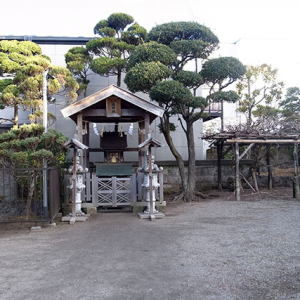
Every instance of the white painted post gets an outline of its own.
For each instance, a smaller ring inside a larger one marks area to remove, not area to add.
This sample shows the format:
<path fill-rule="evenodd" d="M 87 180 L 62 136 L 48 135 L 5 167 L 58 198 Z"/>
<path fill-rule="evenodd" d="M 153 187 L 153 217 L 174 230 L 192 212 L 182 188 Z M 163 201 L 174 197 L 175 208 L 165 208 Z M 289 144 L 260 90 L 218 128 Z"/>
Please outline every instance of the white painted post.
<path fill-rule="evenodd" d="M 43 159 L 43 213 L 44 219 L 48 219 L 48 211 L 47 182 L 47 163 L 46 159 Z M 44 133 L 48 132 L 47 131 L 47 76 L 49 71 L 48 69 L 43 72 L 43 119 Z"/>

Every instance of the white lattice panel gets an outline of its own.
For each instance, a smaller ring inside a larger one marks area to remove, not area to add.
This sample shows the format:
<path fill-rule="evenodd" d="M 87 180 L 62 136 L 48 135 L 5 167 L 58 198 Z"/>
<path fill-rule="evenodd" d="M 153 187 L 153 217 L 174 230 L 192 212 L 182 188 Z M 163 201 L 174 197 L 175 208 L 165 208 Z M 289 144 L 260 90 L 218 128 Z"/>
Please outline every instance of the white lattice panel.
<path fill-rule="evenodd" d="M 131 205 L 131 178 L 119 178 L 113 177 L 108 179 L 98 178 L 97 193 L 97 200 L 98 206 L 110 206 L 114 207 L 127 205 Z"/>
<path fill-rule="evenodd" d="M 107 180 L 99 179 L 98 182 L 98 191 L 112 191 L 112 180 Z"/>

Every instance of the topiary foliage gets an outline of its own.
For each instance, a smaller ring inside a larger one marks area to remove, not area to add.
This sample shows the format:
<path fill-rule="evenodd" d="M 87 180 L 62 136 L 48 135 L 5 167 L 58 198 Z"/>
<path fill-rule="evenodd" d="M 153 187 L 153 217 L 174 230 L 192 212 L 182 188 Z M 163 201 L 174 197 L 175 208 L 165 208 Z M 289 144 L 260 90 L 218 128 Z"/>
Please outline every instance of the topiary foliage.
<path fill-rule="evenodd" d="M 169 77 L 171 73 L 170 69 L 161 63 L 159 62 L 143 62 L 145 63 L 140 63 L 135 66 L 128 71 L 124 80 L 131 92 L 135 92 L 140 91 L 147 92 L 158 82 Z"/>
<path fill-rule="evenodd" d="M 147 40 L 152 41 L 156 41 L 162 43 L 166 45 L 170 45 L 173 41 L 184 40 L 201 40 L 210 44 L 213 49 L 218 47 L 219 40 L 215 34 L 207 27 L 196 22 L 185 22 L 172 22 L 159 25 L 151 29 L 147 36 Z"/>
<path fill-rule="evenodd" d="M 64 144 L 68 139 L 58 131 L 51 129 L 46 133 L 43 133 L 44 129 L 43 126 L 35 124 L 31 124 L 29 125 L 23 125 L 18 128 L 16 127 L 12 128 L 9 132 L 0 134 L 0 165 L 7 167 L 42 167 L 45 159 L 49 166 L 57 166 L 64 161 L 66 155 L 66 151 L 64 148 Z"/>
<path fill-rule="evenodd" d="M 237 59 L 233 57 L 221 57 L 206 61 L 203 65 L 200 73 L 202 76 L 205 82 L 211 83 L 213 85 L 218 85 L 218 89 L 222 89 L 228 86 L 240 78 L 245 74 L 247 70 L 245 66 Z"/>
<path fill-rule="evenodd" d="M 176 62 L 177 58 L 177 56 L 175 52 L 169 47 L 165 45 L 157 43 L 158 42 L 150 42 L 142 45 L 137 46 L 134 51 L 130 56 L 129 61 L 128 59 L 127 70 L 128 70 L 136 65 L 136 64 L 146 62 L 158 62 L 158 61 L 167 66 L 171 66 Z"/>

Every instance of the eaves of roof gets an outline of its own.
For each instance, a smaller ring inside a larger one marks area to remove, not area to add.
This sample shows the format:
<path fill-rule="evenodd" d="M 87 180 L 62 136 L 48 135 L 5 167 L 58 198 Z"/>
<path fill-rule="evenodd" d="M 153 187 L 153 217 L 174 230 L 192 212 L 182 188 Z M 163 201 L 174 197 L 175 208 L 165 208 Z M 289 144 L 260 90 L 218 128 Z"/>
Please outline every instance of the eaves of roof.
<path fill-rule="evenodd" d="M 0 40 L 10 40 L 27 41 L 31 41 L 37 44 L 49 44 L 74 45 L 84 45 L 89 41 L 95 38 L 96 37 L 67 37 L 47 36 L 39 36 L 29 35 L 19 36 L 11 35 L 3 36 L 4 35 L 0 36 Z"/>
<path fill-rule="evenodd" d="M 91 95 L 83 99 L 68 106 L 61 110 L 62 114 L 65 118 L 74 115 L 83 110 L 109 97 L 114 95 L 134 105 L 151 113 L 156 116 L 161 117 L 164 113 L 164 109 L 155 104 L 137 96 L 132 93 L 114 85 L 111 85 L 106 88 Z"/>

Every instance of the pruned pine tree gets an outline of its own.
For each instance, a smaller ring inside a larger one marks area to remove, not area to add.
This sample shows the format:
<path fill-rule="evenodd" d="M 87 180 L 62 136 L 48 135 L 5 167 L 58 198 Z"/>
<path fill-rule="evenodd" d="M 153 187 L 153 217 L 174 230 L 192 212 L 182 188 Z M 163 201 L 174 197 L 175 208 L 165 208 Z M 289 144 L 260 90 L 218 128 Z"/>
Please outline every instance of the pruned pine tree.
<path fill-rule="evenodd" d="M 93 39 L 86 44 L 86 49 L 92 54 L 94 58 L 90 64 L 91 71 L 104 76 L 117 76 L 117 86 L 121 86 L 121 74 L 126 72 L 127 62 L 130 55 L 137 45 L 142 44 L 147 33 L 146 29 L 135 22 L 132 16 L 122 13 L 114 13 L 108 17 L 108 19 L 99 21 L 94 28 L 94 33 L 99 35 L 100 37 L 96 39 Z"/>
<path fill-rule="evenodd" d="M 88 96 L 87 95 L 87 88 L 90 81 L 88 77 L 90 73 L 90 65 L 93 59 L 92 55 L 89 52 L 85 47 L 74 47 L 69 50 L 65 56 L 65 60 L 67 65 L 67 67 L 74 76 L 76 79 L 79 85 L 79 89 L 78 89 L 77 93 L 83 93 L 84 97 Z"/>
<path fill-rule="evenodd" d="M 212 52 L 218 48 L 219 40 L 210 29 L 195 22 L 171 22 L 154 27 L 148 34 L 146 43 L 137 47 L 130 57 L 128 64 L 128 71 L 125 77 L 125 82 L 130 90 L 134 92 L 141 91 L 149 93 L 151 99 L 156 101 L 166 111 L 160 121 L 160 128 L 172 153 L 177 161 L 182 183 L 182 193 L 177 197 L 189 202 L 199 195 L 206 196 L 195 190 L 195 164 L 194 123 L 205 116 L 205 108 L 213 101 L 236 101 L 238 97 L 235 93 L 221 92 L 226 87 L 245 73 L 245 68 L 237 59 L 229 58 L 221 60 L 217 59 L 214 64 L 207 64 L 205 68 L 206 73 L 195 71 L 186 71 L 185 67 L 189 62 L 199 59 L 205 64 Z M 171 116 L 178 116 L 180 123 L 185 134 L 188 150 L 188 173 L 185 172 L 183 159 L 173 143 L 171 131 L 176 129 L 171 120 Z M 208 98 L 196 96 L 195 92 L 200 86 L 209 83 L 213 84 Z M 216 63 L 221 70 L 212 70 Z"/>
<path fill-rule="evenodd" d="M 8 132 L 0 134 L 0 166 L 7 168 L 7 172 L 18 169 L 18 172 L 12 171 L 11 175 L 14 176 L 17 183 L 22 191 L 27 191 L 27 200 L 25 212 L 26 219 L 30 214 L 31 203 L 33 199 L 34 192 L 38 193 L 42 195 L 42 186 L 35 186 L 39 179 L 34 176 L 40 176 L 36 174 L 33 168 L 43 168 L 45 161 L 49 167 L 55 167 L 60 165 L 65 162 L 66 152 L 64 145 L 67 139 L 67 138 L 57 131 L 50 128 L 47 133 L 44 133 L 44 127 L 40 124 L 24 124 L 19 127 L 15 126 Z"/>
<path fill-rule="evenodd" d="M 78 84 L 72 76 L 71 72 L 66 68 L 52 65 L 49 57 L 43 55 L 40 47 L 35 43 L 28 41 L 12 41 L 2 40 L 0 43 L 0 75 L 3 79 L 0 82 L 0 94 L 1 108 L 10 107 L 14 108 L 14 115 L 13 119 L 4 119 L 1 121 L 9 121 L 18 127 L 19 123 L 18 113 L 20 109 L 33 111 L 30 117 L 32 122 L 38 122 L 42 117 L 43 89 L 43 72 L 48 69 L 51 76 L 47 81 L 49 95 L 53 95 L 58 92 L 65 92 L 68 101 L 74 101 L 77 97 L 76 92 L 78 88 Z"/>

